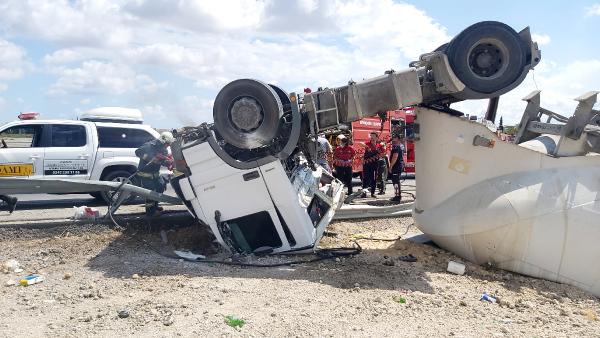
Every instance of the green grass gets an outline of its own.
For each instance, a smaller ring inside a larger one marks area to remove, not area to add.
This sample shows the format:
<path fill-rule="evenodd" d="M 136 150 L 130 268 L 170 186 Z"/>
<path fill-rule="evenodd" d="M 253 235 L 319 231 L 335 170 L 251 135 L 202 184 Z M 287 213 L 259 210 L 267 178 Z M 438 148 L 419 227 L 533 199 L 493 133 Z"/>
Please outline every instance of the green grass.
<path fill-rule="evenodd" d="M 393 300 L 400 304 L 405 304 L 407 302 L 405 298 L 401 296 L 392 296 Z"/>
<path fill-rule="evenodd" d="M 233 327 L 243 327 L 245 324 L 245 320 L 241 319 L 236 316 L 230 315 L 229 315 L 225 317 L 225 322 L 228 326 Z"/>

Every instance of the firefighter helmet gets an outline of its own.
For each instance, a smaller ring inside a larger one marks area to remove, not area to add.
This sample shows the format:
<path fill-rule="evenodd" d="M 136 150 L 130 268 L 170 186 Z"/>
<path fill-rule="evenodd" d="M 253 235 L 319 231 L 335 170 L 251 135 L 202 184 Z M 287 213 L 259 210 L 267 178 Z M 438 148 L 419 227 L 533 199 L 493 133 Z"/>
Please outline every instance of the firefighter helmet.
<path fill-rule="evenodd" d="M 175 139 L 172 133 L 167 131 L 160 133 L 160 138 L 159 138 L 161 143 L 169 145 L 173 143 L 175 140 Z"/>

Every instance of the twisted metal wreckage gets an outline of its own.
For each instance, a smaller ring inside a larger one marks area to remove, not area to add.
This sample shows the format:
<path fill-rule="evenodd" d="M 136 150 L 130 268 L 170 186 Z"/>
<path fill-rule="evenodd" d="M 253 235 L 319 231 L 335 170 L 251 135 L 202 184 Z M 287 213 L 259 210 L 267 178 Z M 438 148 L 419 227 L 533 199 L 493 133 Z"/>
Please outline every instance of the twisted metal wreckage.
<path fill-rule="evenodd" d="M 487 21 L 474 24 L 434 51 L 423 55 L 406 70 L 387 72 L 382 76 L 304 95 L 302 105 L 295 93 L 288 94 L 276 86 L 249 79 L 236 80 L 225 86 L 216 97 L 213 110 L 214 124 L 180 130 L 173 151 L 178 169 L 185 174 L 172 180 L 175 190 L 192 214 L 211 228 L 219 243 L 233 252 L 312 252 L 342 201 L 342 183 L 313 164 L 318 133 L 382 112 L 413 106 L 417 117 L 415 133 L 417 159 L 416 174 L 416 198 L 412 214 L 417 226 L 437 244 L 475 263 L 485 263 L 523 274 L 574 285 L 600 296 L 600 247 L 596 243 L 600 237 L 600 155 L 600 113 L 594 109 L 597 91 L 583 95 L 573 116 L 568 118 L 540 107 L 540 96 L 538 91 L 525 98 L 527 105 L 515 143 L 500 142 L 490 128 L 465 118 L 463 113 L 450 108 L 451 103 L 472 99 L 491 99 L 486 119 L 494 121 L 499 96 L 515 88 L 539 62 L 541 55 L 527 28 L 518 33 L 505 24 Z M 0 187 L 0 193 L 12 192 Z"/>

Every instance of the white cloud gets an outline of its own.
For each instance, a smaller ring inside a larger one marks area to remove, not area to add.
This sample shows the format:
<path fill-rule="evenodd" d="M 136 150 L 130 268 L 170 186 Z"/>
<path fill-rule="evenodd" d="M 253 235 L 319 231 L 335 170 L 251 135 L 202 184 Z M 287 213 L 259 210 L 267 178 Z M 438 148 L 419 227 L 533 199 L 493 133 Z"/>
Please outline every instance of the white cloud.
<path fill-rule="evenodd" d="M 532 39 L 533 41 L 538 43 L 538 45 L 546 45 L 550 43 L 551 41 L 551 39 L 549 35 L 543 34 L 534 34 L 536 33 L 532 34 Z"/>
<path fill-rule="evenodd" d="M 84 60 L 86 57 L 80 52 L 76 50 L 72 49 L 60 49 L 50 54 L 44 55 L 43 62 L 48 65 L 57 65 L 70 63 Z"/>
<path fill-rule="evenodd" d="M 597 3 L 585 8 L 586 11 L 585 16 L 600 16 L 600 3 Z"/>
<path fill-rule="evenodd" d="M 6 0 L 0 6 L 0 25 L 7 31 L 14 34 L 25 34 L 36 38 L 68 45 L 115 47 L 122 46 L 130 42 L 131 35 L 127 22 L 127 17 L 123 16 L 117 2 L 80 0 L 76 1 L 64 0 L 45 1 L 41 0 Z"/>
<path fill-rule="evenodd" d="M 234 31 L 245 29 L 253 29 L 259 26 L 265 5 L 265 1 L 247 0 L 232 0 L 210 1 L 186 0 L 173 1 L 167 0 L 138 0 L 126 4 L 123 9 L 127 12 L 137 17 L 165 23 L 171 26 L 182 28 L 187 30 L 207 32 Z"/>
<path fill-rule="evenodd" d="M 203 122 L 207 122 L 212 121 L 212 112 L 213 100 L 204 99 L 197 96 L 185 96 L 180 100 L 166 107 L 160 104 L 148 105 L 143 107 L 142 110 L 145 116 L 151 116 L 160 120 L 173 119 L 177 120 L 181 125 L 192 126 L 198 125 Z"/>
<path fill-rule="evenodd" d="M 445 29 L 412 5 L 394 3 L 390 0 L 374 1 L 314 1 L 293 2 L 267 1 L 264 6 L 257 5 L 256 13 L 264 13 L 260 25 L 252 34 L 229 35 L 232 26 L 221 25 L 221 34 L 197 30 L 189 36 L 181 35 L 163 42 L 142 45 L 125 51 L 126 58 L 132 62 L 163 67 L 184 77 L 194 80 L 198 87 L 215 89 L 236 78 L 243 77 L 252 77 L 288 85 L 294 90 L 304 86 L 335 85 L 343 84 L 351 78 L 359 79 L 381 74 L 388 68 L 402 68 L 421 53 L 430 51 L 449 39 Z M 195 15 L 196 22 L 204 15 L 199 12 L 181 13 L 183 5 L 175 6 L 164 13 L 153 10 L 154 2 L 138 2 L 131 11 L 136 15 L 152 16 L 153 20 L 169 21 L 172 15 Z M 389 24 L 398 17 L 404 17 L 402 25 Z M 219 17 L 220 9 L 215 9 L 214 15 Z M 291 34 L 291 28 L 303 35 Z"/>
<path fill-rule="evenodd" d="M 106 94 L 119 95 L 127 93 L 131 93 L 139 90 L 143 92 L 156 89 L 157 85 L 149 76 L 137 73 L 132 69 L 126 65 L 103 62 L 95 60 L 91 60 L 83 63 L 80 67 L 74 68 L 69 68 L 61 66 L 53 68 L 52 71 L 58 78 L 56 82 L 48 89 L 48 94 L 53 95 L 80 94 Z"/>
<path fill-rule="evenodd" d="M 21 78 L 29 65 L 26 56 L 26 52 L 22 47 L 18 46 L 11 42 L 0 38 L 0 81 L 9 81 Z M 8 87 L 7 83 L 0 82 L 0 92 L 5 91 Z"/>

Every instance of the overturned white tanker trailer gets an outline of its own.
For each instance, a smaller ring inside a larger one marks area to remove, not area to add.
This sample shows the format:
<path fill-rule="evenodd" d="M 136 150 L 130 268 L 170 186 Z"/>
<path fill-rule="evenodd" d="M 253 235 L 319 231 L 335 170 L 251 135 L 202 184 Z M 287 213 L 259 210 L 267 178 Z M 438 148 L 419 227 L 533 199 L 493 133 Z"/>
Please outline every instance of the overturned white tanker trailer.
<path fill-rule="evenodd" d="M 600 297 L 600 245 L 600 151 L 600 112 L 591 108 L 596 101 L 597 91 L 578 97 L 579 104 L 574 115 L 568 118 L 540 107 L 538 92 L 526 97 L 528 103 L 515 144 L 500 141 L 494 133 L 480 123 L 419 107 L 416 111 L 420 127 L 420 138 L 417 142 L 416 199 L 413 216 L 418 227 L 439 245 L 473 262 L 485 264 L 531 276 L 574 285 Z M 551 123 L 551 118 L 560 123 Z"/>

